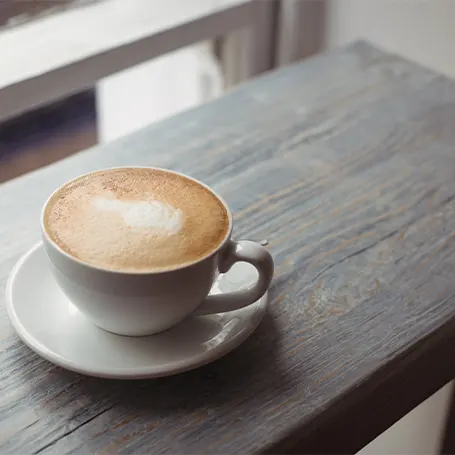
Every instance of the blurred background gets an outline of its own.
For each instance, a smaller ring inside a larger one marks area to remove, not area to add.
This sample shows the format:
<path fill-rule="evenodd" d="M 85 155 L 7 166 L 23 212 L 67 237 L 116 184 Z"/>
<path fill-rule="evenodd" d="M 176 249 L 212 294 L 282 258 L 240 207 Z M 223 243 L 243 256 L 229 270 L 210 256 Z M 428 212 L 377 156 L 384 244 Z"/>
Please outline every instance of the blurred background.
<path fill-rule="evenodd" d="M 450 77 L 455 77 L 455 0 L 96 0 L 50 1 L 0 0 L 0 183 L 97 144 L 114 140 L 176 113 L 209 101 L 260 74 L 361 38 L 429 67 Z M 360 454 L 440 454 L 452 398 L 452 388 L 449 384 L 362 450 Z"/>

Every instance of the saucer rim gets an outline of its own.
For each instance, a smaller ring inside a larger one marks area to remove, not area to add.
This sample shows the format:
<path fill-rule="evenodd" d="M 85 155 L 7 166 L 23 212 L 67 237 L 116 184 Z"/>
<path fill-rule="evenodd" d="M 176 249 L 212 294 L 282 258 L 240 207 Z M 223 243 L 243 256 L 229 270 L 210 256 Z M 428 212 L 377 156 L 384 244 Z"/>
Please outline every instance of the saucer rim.
<path fill-rule="evenodd" d="M 13 293 L 14 283 L 20 270 L 30 257 L 40 249 L 44 248 L 42 240 L 31 247 L 17 260 L 8 277 L 5 289 L 5 305 L 7 314 L 14 329 L 25 345 L 41 357 L 55 365 L 76 373 L 98 378 L 131 380 L 152 379 L 171 376 L 199 368 L 221 358 L 239 346 L 257 329 L 265 314 L 268 304 L 268 291 L 259 299 L 251 305 L 256 305 L 257 309 L 250 321 L 247 328 L 213 348 L 197 356 L 195 362 L 192 357 L 162 365 L 158 369 L 156 366 L 125 368 L 107 368 L 102 370 L 96 370 L 85 368 L 74 362 L 54 352 L 34 338 L 21 322 L 15 310 L 13 299 Z M 116 337 L 121 337 L 121 335 L 111 334 Z M 91 324 L 88 320 L 86 324 Z"/>

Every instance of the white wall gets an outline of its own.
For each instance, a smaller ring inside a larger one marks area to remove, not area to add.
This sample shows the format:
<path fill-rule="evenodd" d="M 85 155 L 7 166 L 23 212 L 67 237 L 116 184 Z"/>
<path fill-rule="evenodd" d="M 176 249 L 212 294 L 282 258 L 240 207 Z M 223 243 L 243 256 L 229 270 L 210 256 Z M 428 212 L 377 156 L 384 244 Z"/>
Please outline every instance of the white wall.
<path fill-rule="evenodd" d="M 444 428 L 444 424 L 448 409 L 447 404 L 451 393 L 452 383 L 441 389 L 435 394 L 416 408 L 361 450 L 357 455 L 412 455 L 416 454 L 423 455 L 439 454 L 442 440 L 442 436 Z"/>
<path fill-rule="evenodd" d="M 358 37 L 365 37 L 387 49 L 396 52 L 455 78 L 455 1 L 451 0 L 331 0 L 327 2 L 326 17 L 326 46 L 329 48 L 349 42 Z"/>
<path fill-rule="evenodd" d="M 397 53 L 447 75 L 455 79 L 455 0 L 331 0 L 327 2 L 326 16 L 325 48 L 330 48 L 347 43 L 359 37 L 365 38 L 385 49 Z M 449 384 L 414 410 L 359 452 L 362 455 L 398 455 L 417 454 L 432 455 L 438 453 L 452 385 Z"/>

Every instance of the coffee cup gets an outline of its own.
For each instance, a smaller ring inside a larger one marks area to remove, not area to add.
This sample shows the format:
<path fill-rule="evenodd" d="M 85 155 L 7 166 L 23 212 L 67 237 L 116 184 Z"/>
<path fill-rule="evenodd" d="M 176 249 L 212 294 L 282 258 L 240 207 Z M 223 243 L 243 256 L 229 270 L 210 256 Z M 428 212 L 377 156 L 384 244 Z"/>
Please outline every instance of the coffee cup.
<path fill-rule="evenodd" d="M 273 276 L 274 264 L 270 253 L 260 245 L 248 240 L 236 241 L 231 238 L 233 224 L 231 212 L 222 198 L 206 185 L 191 177 L 174 171 L 149 167 L 123 167 L 102 170 L 83 175 L 66 183 L 53 192 L 44 205 L 41 216 L 41 227 L 43 242 L 53 276 L 64 294 L 81 313 L 100 328 L 119 335 L 136 336 L 152 335 L 170 328 L 191 315 L 204 315 L 232 311 L 251 305 L 263 296 L 269 287 Z M 238 261 L 250 263 L 258 270 L 257 281 L 247 289 L 210 295 L 210 291 L 219 273 L 226 273 Z"/>

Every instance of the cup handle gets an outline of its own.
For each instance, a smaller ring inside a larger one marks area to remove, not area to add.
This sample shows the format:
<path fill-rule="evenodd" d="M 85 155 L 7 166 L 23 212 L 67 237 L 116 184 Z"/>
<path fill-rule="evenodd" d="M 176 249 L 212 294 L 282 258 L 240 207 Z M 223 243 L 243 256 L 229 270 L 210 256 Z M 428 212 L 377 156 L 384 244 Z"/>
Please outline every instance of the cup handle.
<path fill-rule="evenodd" d="M 204 315 L 227 312 L 245 307 L 255 302 L 263 296 L 268 289 L 273 278 L 274 264 L 271 254 L 263 247 L 257 243 L 245 240 L 237 242 L 230 240 L 228 245 L 219 262 L 219 272 L 225 273 L 237 262 L 246 262 L 252 264 L 257 270 L 259 275 L 256 283 L 246 289 L 232 292 L 213 295 L 209 295 L 195 311 L 194 315 Z"/>

